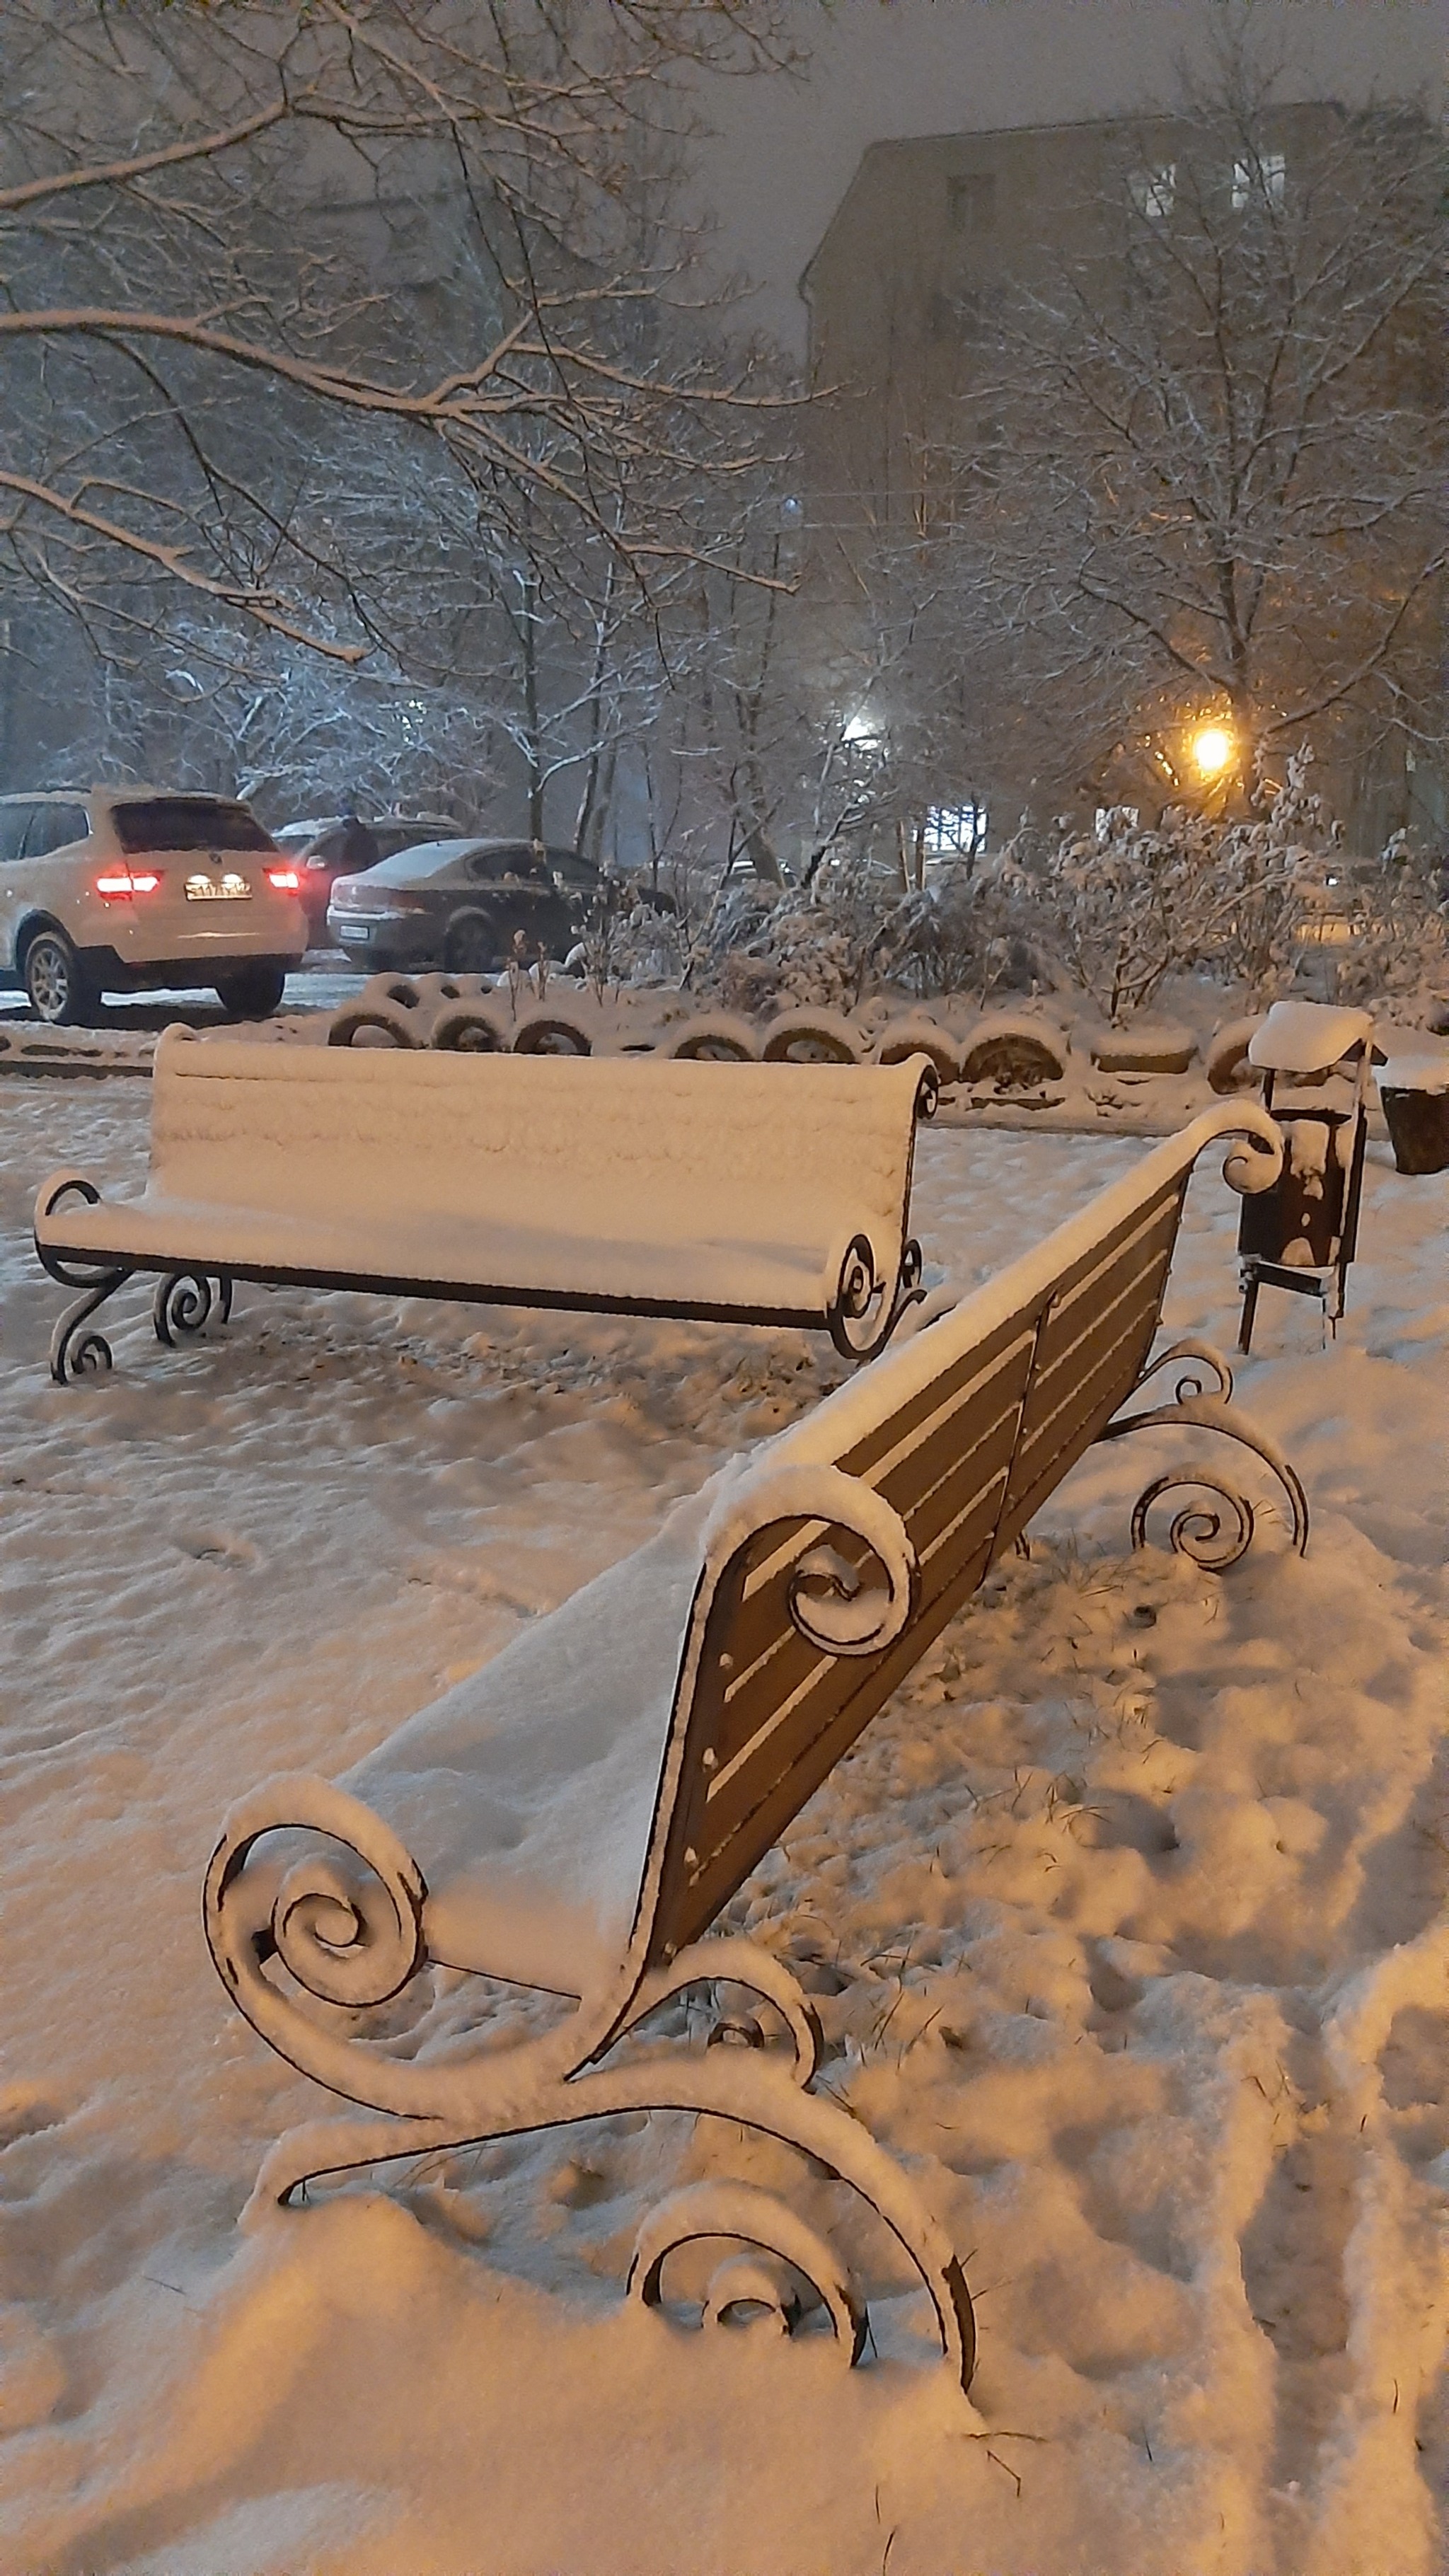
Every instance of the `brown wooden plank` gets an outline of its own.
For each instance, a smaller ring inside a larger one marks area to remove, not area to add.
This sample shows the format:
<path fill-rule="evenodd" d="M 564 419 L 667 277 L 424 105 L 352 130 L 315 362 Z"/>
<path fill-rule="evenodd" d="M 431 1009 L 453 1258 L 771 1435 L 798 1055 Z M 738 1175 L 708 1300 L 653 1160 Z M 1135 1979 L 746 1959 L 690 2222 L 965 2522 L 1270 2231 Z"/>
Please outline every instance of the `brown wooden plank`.
<path fill-rule="evenodd" d="M 882 1483 L 888 1499 L 900 1510 L 923 1560 L 949 1539 L 953 1553 L 934 1581 L 944 1580 L 953 1559 L 989 1535 L 999 1512 L 1019 1418 L 1027 1355 L 1022 1349 L 1012 1353 L 1009 1371 L 999 1362 L 985 1382 L 971 1381 L 954 1400 L 919 1427 L 927 1436 L 902 1458 L 898 1443 Z M 739 1611 L 732 1626 L 717 1753 L 726 1768 L 744 1742 L 768 1722 L 779 1702 L 796 1692 L 817 1651 L 800 1637 L 789 1612 L 790 1585 L 809 1537 L 809 1525 L 795 1521 L 744 1578 Z M 838 1529 L 830 1534 L 839 1553 L 869 1576 L 870 1556 L 864 1544 Z M 930 1463 L 931 1486 L 912 1511 L 908 1490 L 923 1460 Z"/>
<path fill-rule="evenodd" d="M 1071 1303 L 1084 1280 L 1109 1268 L 1119 1258 L 1130 1255 L 1131 1247 L 1171 1209 L 1180 1217 L 1187 1175 L 1166 1184 L 1148 1204 L 1137 1207 L 1060 1274 L 1043 1303 L 1057 1309 Z"/>
<path fill-rule="evenodd" d="M 996 1554 L 1001 1554 L 1096 1438 L 1130 1393 L 1151 1350 L 1159 1322 L 1163 1277 L 1143 1282 L 1141 1298 L 1103 1321 L 1091 1343 L 1085 1343 L 1076 1356 L 1085 1364 L 1079 1377 L 1060 1370 L 1042 1392 L 1047 1409 L 1040 1419 L 1028 1418 L 999 1527 Z"/>
<path fill-rule="evenodd" d="M 922 1493 L 913 1508 L 903 1514 L 918 1556 L 934 1545 L 943 1530 L 1000 1478 L 1004 1480 L 1015 1449 L 1022 1408 L 1020 1398 L 1002 1410 L 964 1457 L 940 1461 L 941 1470 L 928 1490 Z"/>
<path fill-rule="evenodd" d="M 1158 1203 L 1132 1235 L 1110 1258 L 1104 1258 L 1052 1299 L 1041 1326 L 1037 1364 L 1038 1380 L 1072 1349 L 1089 1320 L 1115 1302 L 1144 1276 L 1169 1262 L 1179 1226 L 1176 1199 Z"/>
<path fill-rule="evenodd" d="M 1004 1414 L 1020 1410 L 1031 1370 L 1035 1336 L 1024 1337 L 996 1360 L 991 1370 L 965 1388 L 886 1452 L 868 1479 L 907 1520 L 949 1471 L 963 1467 L 983 1438 L 988 1440 Z"/>
<path fill-rule="evenodd" d="M 1180 1215 L 1182 1186 L 1175 1184 L 1076 1261 L 1053 1290 L 900 1408 L 840 1461 L 884 1493 L 908 1523 L 921 1567 L 919 1605 L 904 1635 L 879 1657 L 835 1658 L 811 1648 L 789 1620 L 789 1579 L 820 1525 L 794 1522 L 727 1576 L 709 1623 L 715 1662 L 701 1678 L 655 1932 L 655 1955 L 702 1932 L 978 1584 L 983 1573 L 1121 1404 L 1151 1350 Z M 830 1541 L 849 1562 L 866 1563 L 864 1544 L 834 1530 Z"/>
<path fill-rule="evenodd" d="M 924 1388 L 841 1455 L 838 1463 L 845 1472 L 875 1484 L 875 1469 L 897 1444 L 910 1437 L 920 1426 L 978 1377 L 985 1378 L 1018 1343 L 1032 1344 L 1040 1315 L 1049 1301 L 1045 1292 L 1030 1305 L 1011 1317 L 956 1359 Z"/>
<path fill-rule="evenodd" d="M 1017 1486 L 1034 1452 L 1057 1437 L 1061 1426 L 1090 1414 L 1106 1392 L 1115 1389 L 1117 1402 L 1127 1395 L 1139 1372 L 1138 1358 L 1157 1325 L 1161 1283 L 1147 1280 L 1134 1283 L 1131 1295 L 1097 1316 L 1073 1347 L 1068 1359 L 1034 1383 L 1025 1416 L 1013 1483 Z"/>
<path fill-rule="evenodd" d="M 932 1643 L 976 1589 L 986 1568 L 985 1543 L 925 1605 L 904 1636 L 878 1661 L 849 1672 L 847 1692 L 833 1716 L 808 1744 L 800 1745 L 788 1767 L 762 1781 L 760 1798 L 723 1841 L 706 1843 L 701 1826 L 691 1816 L 686 1830 L 682 1799 L 650 1950 L 659 1957 L 700 1935 Z M 697 1853 L 693 1866 L 684 1862 L 686 1845 Z"/>
<path fill-rule="evenodd" d="M 1057 1483 L 1130 1392 L 1157 1325 L 1154 1310 L 1140 1311 L 1114 1324 L 1114 1338 L 1095 1354 L 1082 1377 L 1062 1389 L 1046 1418 L 1032 1425 L 1023 1438 L 1012 1472 L 1011 1488 L 1003 1520 L 1012 1518 L 1020 1503 L 1041 1494 L 1043 1479 Z"/>

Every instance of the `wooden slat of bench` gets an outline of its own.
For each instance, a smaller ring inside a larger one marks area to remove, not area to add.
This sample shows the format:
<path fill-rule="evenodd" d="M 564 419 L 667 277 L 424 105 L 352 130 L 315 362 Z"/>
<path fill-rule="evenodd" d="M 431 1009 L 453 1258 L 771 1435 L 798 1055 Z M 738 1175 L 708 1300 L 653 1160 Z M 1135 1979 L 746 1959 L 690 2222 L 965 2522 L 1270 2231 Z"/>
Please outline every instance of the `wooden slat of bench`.
<path fill-rule="evenodd" d="M 830 1656 L 808 1645 L 791 1626 L 733 1706 L 722 1706 L 716 1736 L 717 1765 L 706 1784 L 703 1816 L 696 1819 L 692 1843 L 702 1863 L 733 1850 L 737 1884 L 775 1837 L 757 1843 L 753 1822 L 782 1777 L 798 1781 L 815 1745 L 828 1730 L 840 1751 L 854 1738 L 836 1726 L 847 1707 L 857 1732 L 883 1704 L 895 1682 L 882 1678 L 888 1655 L 874 1667 Z M 973 1590 L 989 1562 L 1006 1472 L 1005 1458 L 988 1491 L 959 1515 L 950 1538 L 927 1568 L 913 1627 L 918 1635 L 931 1635 L 934 1606 L 965 1569 L 971 1569 Z M 747 1857 L 743 1837 L 747 1838 L 754 1857 Z"/>
<path fill-rule="evenodd" d="M 989 1562 L 1015 1447 L 1035 1341 L 1035 1323 L 1018 1317 L 984 1360 L 980 1352 L 951 1372 L 950 1392 L 942 1399 L 940 1382 L 874 1435 L 875 1482 L 900 1511 L 919 1553 L 921 1586 L 904 1659 L 898 1646 L 866 1659 L 829 1656 L 801 1636 L 789 1614 L 789 1588 L 801 1557 L 824 1526 L 796 1521 L 762 1536 L 716 1597 L 701 1663 L 686 1767 L 693 1784 L 680 1804 L 656 1930 L 656 1941 L 680 1946 L 711 1919 L 916 1660 L 930 1639 L 976 1587 Z M 864 1564 L 865 1550 L 834 1533 L 833 1542 L 847 1559 Z M 715 1758 L 707 1768 L 701 1758 L 706 1744 Z"/>
<path fill-rule="evenodd" d="M 834 1658 L 803 1640 L 789 1616 L 788 1585 L 801 1555 L 825 1530 L 797 1521 L 767 1534 L 716 1601 L 696 1698 L 694 1747 L 714 1754 L 682 1802 L 676 1848 L 666 1872 L 657 1938 L 677 1945 L 702 1928 L 754 1866 L 983 1575 L 1122 1403 L 1150 1352 L 1180 1218 L 1184 1182 L 1176 1180 L 1073 1264 L 1059 1282 L 874 1429 L 838 1462 L 883 1493 L 900 1513 L 918 1553 L 919 1597 L 904 1658 L 898 1645 L 876 1658 Z M 865 1550 L 834 1533 L 831 1541 L 849 1561 L 864 1565 Z"/>
<path fill-rule="evenodd" d="M 1053 1303 L 1042 1327 L 1037 1363 L 997 1543 L 998 1554 L 1009 1546 L 1130 1393 L 1148 1356 L 1157 1329 L 1180 1216 L 1180 1192 L 1173 1191 L 1144 1216 L 1101 1262 L 1083 1270 Z"/>
<path fill-rule="evenodd" d="M 680 1801 L 651 1938 L 650 1957 L 666 1956 L 701 1934 L 910 1671 L 944 1627 L 977 1589 L 992 1549 L 987 1535 L 923 1604 L 905 1634 L 881 1659 L 834 1665 L 845 1694 L 784 1767 L 762 1764 L 749 1786 L 756 1795 L 729 1835 L 716 1840 L 716 1829 L 730 1820 L 722 1813 L 708 1818 L 702 1776 L 686 1758 L 697 1793 Z M 706 1744 L 718 1714 L 702 1675 L 695 1711 Z M 716 1633 L 720 1639 L 729 1632 L 723 1621 Z M 726 1610 L 722 1594 L 716 1608 Z"/>
<path fill-rule="evenodd" d="M 917 1404 L 909 1408 L 913 1428 L 886 1447 L 868 1481 L 878 1487 L 901 1515 L 921 1561 L 924 1577 L 942 1551 L 976 1544 L 973 1516 L 997 1518 L 1013 1448 L 1034 1337 L 1029 1326 L 1006 1339 L 983 1368 L 953 1371 L 954 1391 L 929 1411 Z M 788 1615 L 788 1579 L 813 1537 L 825 1537 L 824 1525 L 791 1521 L 758 1542 L 743 1584 L 731 1641 L 732 1669 L 725 1691 L 717 1755 L 726 1764 L 742 1741 L 739 1705 L 747 1689 L 757 1705 L 761 1688 L 792 1693 L 801 1676 L 790 1645 L 813 1657 Z M 837 1533 L 834 1543 L 846 1561 L 864 1565 L 866 1550 Z M 945 1578 L 950 1565 L 929 1575 L 931 1591 Z"/>

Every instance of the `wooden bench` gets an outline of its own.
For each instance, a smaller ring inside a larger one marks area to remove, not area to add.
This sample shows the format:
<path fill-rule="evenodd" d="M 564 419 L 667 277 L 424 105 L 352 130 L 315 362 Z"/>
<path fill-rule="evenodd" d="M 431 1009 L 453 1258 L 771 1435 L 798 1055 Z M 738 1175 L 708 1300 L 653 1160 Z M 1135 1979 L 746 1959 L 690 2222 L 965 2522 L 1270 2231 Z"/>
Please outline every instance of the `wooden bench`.
<path fill-rule="evenodd" d="M 153 1321 L 163 1343 L 206 1323 L 216 1280 L 224 1320 L 238 1279 L 510 1304 L 823 1328 L 846 1357 L 872 1358 L 920 1292 L 921 1254 L 908 1229 L 915 1123 L 934 1109 L 939 1078 L 924 1057 L 893 1067 L 759 1066 L 348 1050 L 207 1039 L 172 1026 L 156 1048 L 148 1182 L 141 1196 L 108 1204 L 82 1171 L 53 1173 L 37 1195 L 36 1252 L 52 1277 L 85 1293 L 58 1323 L 49 1355 L 57 1381 L 111 1366 L 110 1348 L 88 1319 L 135 1272 L 160 1274 Z"/>
<path fill-rule="evenodd" d="M 1163 1145 L 1048 1240 L 675 1511 L 655 1538 L 523 1633 L 480 1672 L 416 1715 L 336 1783 L 300 1774 L 272 1779 L 231 1809 L 205 1882 L 205 1929 L 220 1976 L 246 2017 L 289 2062 L 374 2116 L 314 2123 L 283 2138 L 262 2167 L 256 2201 L 284 2201 L 307 2177 L 638 2107 L 715 2113 L 792 2143 L 860 2192 L 894 2232 L 930 2296 L 944 2353 L 965 2386 L 973 2368 L 972 2311 L 959 2259 L 904 2174 L 840 2104 L 811 2090 L 819 2038 L 810 2003 L 782 1964 L 744 1939 L 704 1936 L 726 1902 L 1090 1442 L 1166 1422 L 1234 1433 L 1277 1473 L 1296 1546 L 1308 1537 L 1302 1487 L 1271 1444 L 1230 1413 L 1227 1365 L 1195 1343 L 1150 1358 L 1186 1185 L 1199 1148 L 1234 1129 L 1252 1141 L 1225 1166 L 1240 1187 L 1271 1185 L 1282 1160 L 1276 1128 L 1257 1106 L 1221 1106 Z M 308 1994 L 351 2007 L 383 2004 L 435 1964 L 577 1998 L 576 2010 L 546 2034 L 437 2064 L 319 2024 L 268 1973 L 278 1960 Z M 644 2228 L 630 2283 L 655 2300 L 669 2252 L 689 2239 L 740 2239 L 772 2251 L 813 2283 L 848 2354 L 859 2352 L 863 2311 L 828 2248 L 787 2205 L 735 2184 L 703 2183 L 674 2196 Z M 790 2049 L 654 2047 L 611 2055 L 663 2001 L 720 1979 L 750 1990 L 779 2013 Z M 1213 1567 L 1231 1563 L 1252 1537 L 1252 1509 L 1208 1470 L 1159 1475 L 1132 1519 L 1139 1545 L 1149 1504 L 1171 1487 L 1206 1486 L 1229 1506 L 1180 1510 L 1171 1543 Z M 1178 1377 L 1173 1401 L 1124 1414 L 1125 1399 L 1165 1365 Z"/>

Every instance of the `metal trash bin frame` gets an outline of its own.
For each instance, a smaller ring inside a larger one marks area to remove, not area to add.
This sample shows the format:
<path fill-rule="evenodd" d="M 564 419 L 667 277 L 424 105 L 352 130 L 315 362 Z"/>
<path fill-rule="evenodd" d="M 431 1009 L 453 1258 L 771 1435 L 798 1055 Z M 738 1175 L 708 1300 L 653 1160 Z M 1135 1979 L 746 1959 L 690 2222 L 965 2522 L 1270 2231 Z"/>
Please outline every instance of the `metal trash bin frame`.
<path fill-rule="evenodd" d="M 1296 1000 L 1274 1003 L 1248 1044 L 1248 1061 L 1264 1075 L 1264 1106 L 1285 1134 L 1285 1160 L 1281 1178 L 1255 1201 L 1243 1201 L 1239 1229 L 1239 1282 L 1243 1297 L 1238 1347 L 1245 1355 L 1250 1348 L 1259 1294 L 1264 1285 L 1320 1299 L 1326 1326 L 1335 1330 L 1345 1306 L 1348 1269 L 1356 1254 L 1370 1085 L 1376 1055 L 1372 1018 L 1365 1012 Z M 1326 1130 L 1321 1163 L 1294 1153 L 1294 1130 L 1315 1126 Z M 1311 1258 L 1290 1263 L 1284 1256 L 1290 1241 L 1308 1240 Z M 1338 1097 L 1314 1100 L 1312 1091 L 1336 1083 Z M 1323 1173 L 1316 1194 L 1308 1186 L 1315 1171 Z"/>

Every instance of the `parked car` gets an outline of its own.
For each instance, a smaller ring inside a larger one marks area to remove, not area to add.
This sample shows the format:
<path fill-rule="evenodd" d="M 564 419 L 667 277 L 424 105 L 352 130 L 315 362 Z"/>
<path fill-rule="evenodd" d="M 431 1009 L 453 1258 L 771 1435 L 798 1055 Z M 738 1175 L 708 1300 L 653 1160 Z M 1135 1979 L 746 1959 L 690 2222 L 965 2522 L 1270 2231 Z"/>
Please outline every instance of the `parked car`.
<path fill-rule="evenodd" d="M 335 879 L 327 916 L 328 937 L 356 964 L 371 969 L 399 968 L 476 973 L 502 966 L 521 934 L 525 953 L 565 957 L 575 938 L 575 912 L 556 877 L 555 863 L 574 854 L 550 849 L 540 855 L 531 843 L 475 837 L 432 841 L 401 852 L 362 873 Z"/>
<path fill-rule="evenodd" d="M 355 817 L 337 816 L 290 822 L 273 835 L 279 847 L 296 862 L 302 879 L 301 893 L 312 943 L 319 943 L 325 935 L 327 909 L 333 883 L 339 875 L 357 872 L 404 849 L 457 831 L 455 818 L 433 814 L 413 815 L 385 814 L 360 825 L 373 846 L 371 852 L 360 855 L 349 844 L 359 828 Z"/>
<path fill-rule="evenodd" d="M 83 1023 L 92 1018 L 103 993 L 212 987 L 226 1010 L 245 1017 L 264 1017 L 279 1004 L 288 971 L 299 964 L 307 943 L 298 872 L 243 803 L 217 797 L 171 794 L 135 787 L 0 796 L 0 985 L 24 990 L 37 1017 L 50 1024 Z"/>

